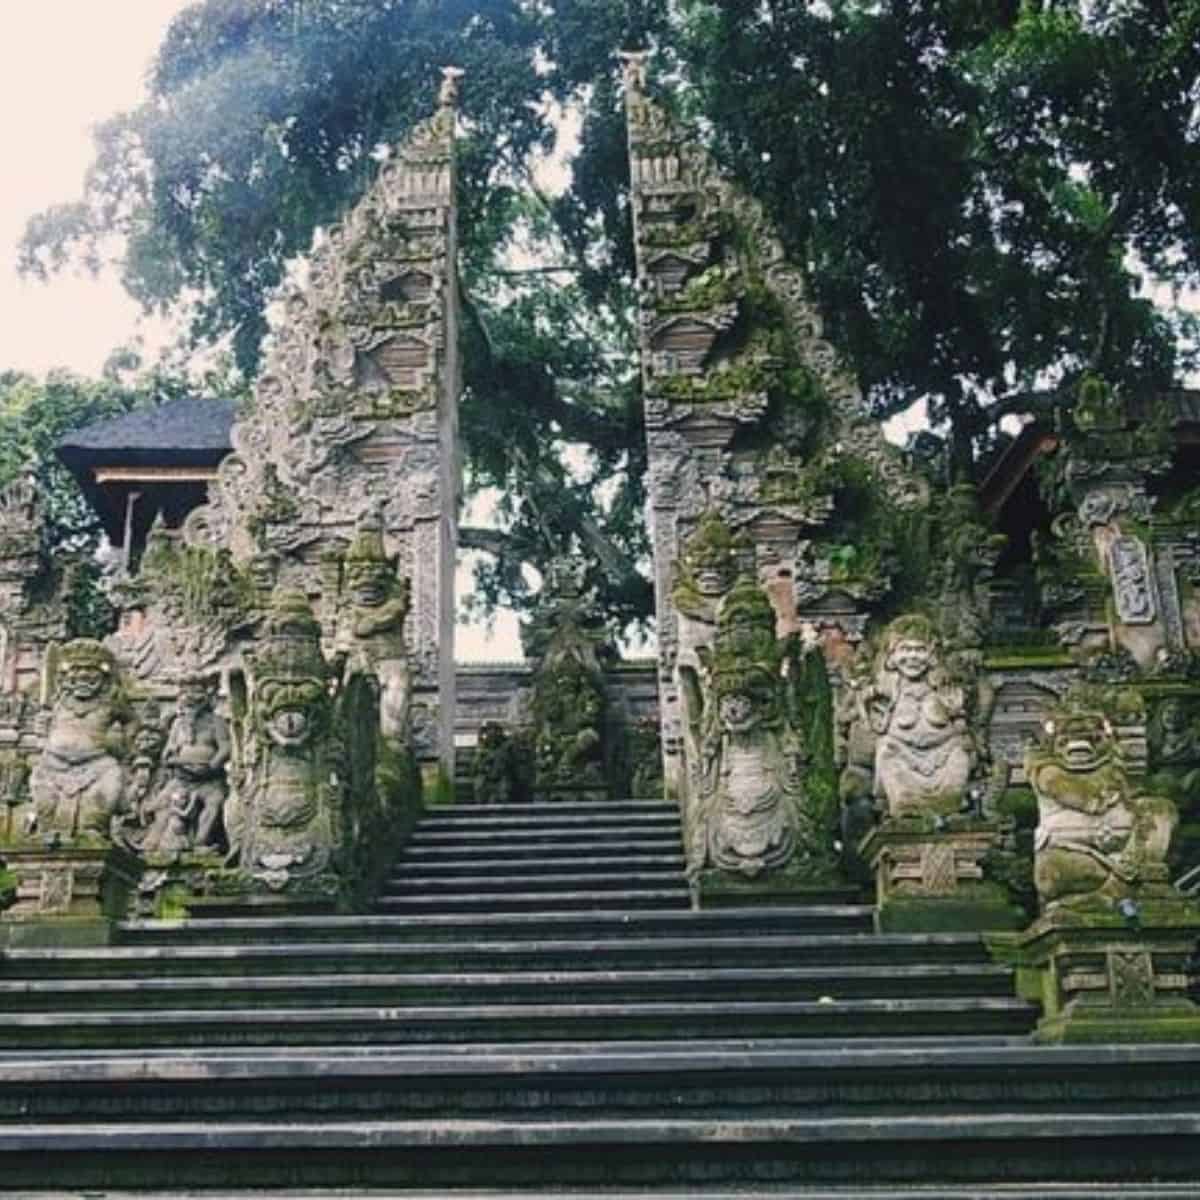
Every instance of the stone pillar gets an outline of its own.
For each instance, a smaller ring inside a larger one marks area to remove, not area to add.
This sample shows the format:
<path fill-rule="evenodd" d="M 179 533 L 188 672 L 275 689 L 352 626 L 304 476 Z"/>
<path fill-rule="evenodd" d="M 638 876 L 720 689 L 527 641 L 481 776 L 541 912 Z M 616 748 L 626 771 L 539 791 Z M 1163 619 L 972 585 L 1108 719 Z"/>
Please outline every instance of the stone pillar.
<path fill-rule="evenodd" d="M 634 227 L 640 303 L 641 358 L 648 450 L 648 498 L 655 571 L 665 788 L 689 813 L 700 767 L 689 723 L 688 676 L 703 677 L 701 659 L 715 636 L 716 581 L 681 579 L 695 564 L 684 561 L 705 523 L 722 522 L 736 544 L 736 566 L 770 597 L 780 639 L 796 634 L 827 639 L 826 650 L 861 639 L 867 604 L 888 593 L 891 575 L 884 550 L 862 555 L 851 571 L 836 556 L 849 534 L 826 532 L 840 494 L 869 478 L 870 492 L 854 510 L 922 505 L 928 490 L 905 469 L 899 455 L 885 444 L 852 379 L 840 368 L 805 289 L 801 271 L 787 261 L 780 238 L 758 204 L 722 177 L 705 150 L 647 95 L 646 55 L 624 55 Z M 681 590 L 694 601 L 689 612 L 678 601 Z"/>
<path fill-rule="evenodd" d="M 188 546 L 229 550 L 235 565 L 248 571 L 269 564 L 270 585 L 305 594 L 321 618 L 326 642 L 332 642 L 342 599 L 337 564 L 366 513 L 376 514 L 387 554 L 410 584 L 411 607 L 405 632 L 411 671 L 410 738 L 427 780 L 453 778 L 454 650 L 454 580 L 458 510 L 461 494 L 457 407 L 461 388 L 458 323 L 455 139 L 459 71 L 445 70 L 436 112 L 395 149 L 366 194 L 341 222 L 315 241 L 306 276 L 288 283 L 272 305 L 272 327 L 252 405 L 240 414 L 231 433 L 234 452 L 222 462 L 207 505 L 190 514 L 183 531 Z"/>
<path fill-rule="evenodd" d="M 859 845 L 859 854 L 869 866 L 876 880 L 876 931 L 881 933 L 1016 930 L 1024 924 L 1027 916 L 1013 904 L 1002 885 L 985 879 L 985 860 L 989 854 L 1000 849 L 1011 830 L 1004 823 L 964 817 L 947 817 L 937 823 L 921 819 L 887 820 L 869 832 Z"/>
<path fill-rule="evenodd" d="M 0 944 L 7 946 L 52 946 L 101 945 L 109 943 L 114 924 L 125 917 L 129 899 L 137 886 L 142 868 L 137 856 L 116 846 L 35 847 L 5 848 L 2 858 L 13 883 L 12 903 L 0 920 Z"/>

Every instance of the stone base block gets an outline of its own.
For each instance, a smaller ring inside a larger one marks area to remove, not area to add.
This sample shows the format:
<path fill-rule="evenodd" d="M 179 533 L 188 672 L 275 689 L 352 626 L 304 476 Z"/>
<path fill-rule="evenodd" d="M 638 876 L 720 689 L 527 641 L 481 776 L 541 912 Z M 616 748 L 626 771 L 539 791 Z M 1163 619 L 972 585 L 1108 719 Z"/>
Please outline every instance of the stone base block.
<path fill-rule="evenodd" d="M 1200 907 L 1182 898 L 1139 902 L 1138 917 L 1127 919 L 1114 911 L 1098 910 L 1084 921 L 1078 912 L 1044 916 L 1012 943 L 1019 992 L 1026 998 L 1041 1003 L 1044 1013 L 1034 1039 L 1050 1043 L 1200 1041 L 1200 1009 L 1188 996 L 1188 965 L 1200 937 Z"/>
<path fill-rule="evenodd" d="M 694 907 L 705 909 L 764 905 L 790 906 L 859 904 L 863 902 L 863 893 L 860 887 L 842 882 L 831 870 L 827 879 L 815 879 L 785 871 L 770 872 L 754 878 L 748 878 L 714 870 L 705 870 L 692 883 Z"/>
<path fill-rule="evenodd" d="M 183 919 L 195 917 L 307 914 L 328 914 L 344 908 L 342 880 L 331 872 L 300 879 L 279 879 L 255 876 L 239 868 L 226 866 L 214 854 L 190 854 L 171 860 L 148 860 L 137 891 L 130 901 L 130 915 L 143 919 Z"/>
<path fill-rule="evenodd" d="M 136 888 L 143 866 L 136 856 L 120 847 L 52 848 L 25 847 L 3 850 L 4 863 L 15 884 L 13 904 L 2 914 L 2 939 L 8 946 L 73 946 L 106 944 L 111 938 L 112 925 L 125 916 L 129 898 Z"/>
<path fill-rule="evenodd" d="M 941 818 L 937 821 L 905 819 L 886 821 L 868 832 L 859 845 L 859 853 L 874 875 L 876 890 L 876 928 L 878 932 L 957 932 L 1019 929 L 1027 919 L 1002 886 L 985 879 L 983 865 L 988 854 L 1000 848 L 1009 829 L 1005 823 L 967 818 Z"/>

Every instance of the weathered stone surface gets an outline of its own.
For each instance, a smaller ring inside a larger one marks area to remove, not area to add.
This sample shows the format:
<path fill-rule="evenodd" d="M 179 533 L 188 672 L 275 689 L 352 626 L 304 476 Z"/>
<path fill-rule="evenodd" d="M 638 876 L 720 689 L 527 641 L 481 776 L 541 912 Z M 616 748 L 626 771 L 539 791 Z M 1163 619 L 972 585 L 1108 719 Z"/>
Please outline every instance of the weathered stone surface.
<path fill-rule="evenodd" d="M 886 820 L 867 834 L 858 851 L 872 871 L 876 882 L 876 927 L 879 932 L 942 932 L 958 930 L 995 930 L 1020 928 L 1026 922 L 1025 914 L 1014 904 L 1001 885 L 986 878 L 986 860 L 1004 844 L 1011 831 L 1011 824 L 968 817 Z"/>
<path fill-rule="evenodd" d="M 126 814 L 124 751 L 126 726 L 130 716 L 112 655 L 100 643 L 80 638 L 65 645 L 56 656 L 53 705 L 49 711 L 44 746 L 29 775 L 30 812 L 24 830 L 27 837 L 110 844 L 119 834 L 119 825 Z"/>
<path fill-rule="evenodd" d="M 717 604 L 737 573 L 745 571 L 769 594 L 780 636 L 803 633 L 823 639 L 831 657 L 863 637 L 868 606 L 889 593 L 895 566 L 894 548 L 866 524 L 886 525 L 890 514 L 926 504 L 927 488 L 883 441 L 850 377 L 841 369 L 806 293 L 801 271 L 786 260 L 779 238 L 757 204 L 722 177 L 707 154 L 647 95 L 645 55 L 626 55 L 626 93 L 641 314 L 642 366 L 648 446 L 650 516 L 654 551 L 661 674 L 665 787 L 689 811 L 702 802 L 692 792 L 715 751 L 697 746 L 692 706 L 698 650 L 712 641 Z M 872 513 L 861 530 L 832 532 L 830 518 L 852 493 L 862 501 L 857 510 Z"/>
<path fill-rule="evenodd" d="M 1146 895 L 1169 895 L 1167 855 L 1177 816 L 1169 798 L 1142 792 L 1131 779 L 1109 713 L 1115 706 L 1101 692 L 1075 692 L 1047 717 L 1040 745 L 1029 748 L 1025 770 L 1039 802 L 1039 820 L 1036 837 L 1035 882 L 1044 913 L 1070 909 L 1086 915 Z"/>

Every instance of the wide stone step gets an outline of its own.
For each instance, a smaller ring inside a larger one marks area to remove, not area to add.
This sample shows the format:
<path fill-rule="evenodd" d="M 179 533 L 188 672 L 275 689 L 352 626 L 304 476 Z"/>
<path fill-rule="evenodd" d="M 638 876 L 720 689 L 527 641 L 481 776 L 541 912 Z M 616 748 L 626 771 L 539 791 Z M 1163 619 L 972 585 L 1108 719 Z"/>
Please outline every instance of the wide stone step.
<path fill-rule="evenodd" d="M 665 811 L 631 813 L 608 816 L 565 812 L 544 814 L 529 812 L 506 814 L 494 809 L 482 809 L 477 813 L 453 816 L 429 816 L 422 819 L 415 832 L 424 835 L 430 833 L 507 832 L 544 834 L 561 831 L 580 835 L 602 830 L 629 833 L 634 831 L 651 830 L 665 831 L 679 828 L 679 814 Z"/>
<path fill-rule="evenodd" d="M 577 939 L 396 943 L 392 942 L 196 945 L 125 945 L 92 949 L 8 951 L 0 960 L 0 979 L 101 978 L 223 974 L 230 978 L 252 974 L 299 974 L 344 971 L 454 971 L 584 969 L 597 971 L 657 967 L 872 965 L 892 966 L 990 963 L 984 941 L 973 934 L 877 935 L 854 933 L 842 935 L 730 937 L 581 938 Z"/>
<path fill-rule="evenodd" d="M 411 883 L 418 879 L 427 879 L 441 882 L 447 879 L 476 876 L 486 878 L 517 873 L 518 868 L 532 876 L 576 872 L 627 875 L 655 871 L 680 875 L 684 869 L 684 859 L 681 853 L 664 853 L 658 849 L 629 854 L 580 854 L 576 856 L 548 856 L 516 862 L 508 855 L 498 859 L 493 856 L 437 858 L 403 856 L 388 881 Z"/>
<path fill-rule="evenodd" d="M 615 1038 L 708 1039 L 727 1036 L 732 1029 L 747 1037 L 873 1037 L 1014 1034 L 1029 1032 L 1037 1011 L 1016 999 L 980 997 L 807 1001 L 755 1001 L 521 1004 L 291 1008 L 62 1010 L 10 1013 L 0 1025 L 0 1049 L 259 1046 L 366 1045 Z"/>
<path fill-rule="evenodd" d="M 616 819 L 632 816 L 655 816 L 678 823 L 680 816 L 678 806 L 662 801 L 619 800 L 587 802 L 572 801 L 513 804 L 454 806 L 431 810 L 423 819 L 423 824 L 431 821 L 471 823 L 483 819 L 492 820 L 509 817 L 546 819 L 598 817 Z"/>
<path fill-rule="evenodd" d="M 422 1116 L 430 1120 L 526 1113 L 539 1106 L 560 1116 L 668 1113 L 674 1116 L 821 1114 L 830 1116 L 950 1113 L 968 1106 L 974 1114 L 1015 1110 L 1056 1114 L 1104 1106 L 1126 1112 L 1157 1103 L 1167 1113 L 1200 1104 L 1200 1051 L 1165 1047 L 1040 1048 L 997 1039 L 966 1039 L 954 1047 L 911 1039 L 850 1044 L 787 1042 L 770 1045 L 725 1040 L 698 1044 L 595 1042 L 575 1046 L 435 1046 L 405 1049 L 344 1047 L 329 1051 L 193 1052 L 171 1054 L 0 1056 L 0 1122 L 172 1119 L 231 1119 L 251 1115 L 302 1120 L 321 1113 L 330 1118 Z"/>
<path fill-rule="evenodd" d="M 279 944 L 290 941 L 352 943 L 382 940 L 408 942 L 533 938 L 628 938 L 662 936 L 706 938 L 716 936 L 804 935 L 868 933 L 872 927 L 872 909 L 863 905 L 816 905 L 791 907 L 732 908 L 697 913 L 673 909 L 630 912 L 565 912 L 440 914 L 432 916 L 361 915 L 191 919 L 125 922 L 118 928 L 121 942 L 177 945 L 222 942 Z"/>
<path fill-rule="evenodd" d="M 667 825 L 630 829 L 623 826 L 583 828 L 578 826 L 555 828 L 532 826 L 521 828 L 417 828 L 411 837 L 406 852 L 451 848 L 490 847 L 494 853 L 508 854 L 511 849 L 533 852 L 542 849 L 554 851 L 561 845 L 580 845 L 597 848 L 653 840 L 659 844 L 677 849 L 681 841 L 678 828 Z"/>
<path fill-rule="evenodd" d="M 270 1189 L 340 1182 L 362 1187 L 423 1188 L 450 1198 L 456 1188 L 483 1180 L 500 1187 L 679 1184 L 700 1178 L 708 1186 L 760 1180 L 844 1185 L 975 1183 L 977 1196 L 992 1196 L 990 1181 L 1103 1180 L 1108 1187 L 1125 1180 L 1194 1181 L 1200 1165 L 1200 1107 L 1169 1113 L 1086 1110 L 1060 1114 L 1014 1110 L 1006 1112 L 828 1117 L 816 1114 L 732 1118 L 628 1116 L 563 1119 L 543 1115 L 490 1119 L 389 1119 L 281 1121 L 264 1118 L 225 1122 L 147 1120 L 118 1123 L 27 1123 L 0 1127 L 0 1146 L 8 1188 L 219 1187 L 230 1175 L 234 1155 L 239 1186 Z"/>
<path fill-rule="evenodd" d="M 1195 1184 L 1149 1183 L 1109 1183 L 1095 1180 L 1080 1184 L 1045 1182 L 1018 1185 L 998 1180 L 977 1184 L 936 1186 L 894 1184 L 881 1188 L 867 1186 L 813 1185 L 799 1182 L 780 1185 L 765 1183 L 728 1186 L 690 1185 L 683 1189 L 672 1186 L 571 1188 L 568 1200 L 781 1200 L 916 1200 L 1128 1200 L 1195 1200 Z M 560 1185 L 496 1189 L 454 1188 L 434 1191 L 404 1187 L 402 1200 L 564 1200 Z M 301 1186 L 294 1189 L 273 1187 L 269 1193 L 273 1200 L 349 1200 L 345 1188 L 317 1189 Z M 223 1188 L 214 1200 L 263 1200 L 264 1191 Z M 146 1200 L 146 1192 L 107 1188 L 103 1200 Z M 401 1200 L 395 1194 L 357 1191 L 355 1195 L 364 1199 Z M 64 1193 L 27 1193 L 48 1200 L 68 1200 Z M 181 1194 L 155 1193 L 156 1200 L 186 1200 Z"/>
<path fill-rule="evenodd" d="M 625 912 L 635 909 L 654 909 L 675 906 L 686 909 L 691 901 L 686 885 L 681 879 L 675 887 L 662 886 L 641 888 L 629 887 L 608 890 L 543 888 L 521 891 L 482 891 L 474 893 L 448 894 L 381 895 L 373 905 L 378 912 L 425 914 L 431 913 L 528 911 L 539 912 L 548 909 L 560 911 L 601 909 Z"/>
<path fill-rule="evenodd" d="M 513 843 L 505 845 L 501 861 L 511 864 L 520 861 L 550 861 L 567 863 L 582 859 L 624 864 L 642 858 L 682 858 L 680 840 L 677 834 L 657 836 L 646 835 L 636 839 L 614 840 L 610 842 L 573 839 L 529 844 Z M 488 863 L 497 861 L 496 848 L 484 840 L 478 844 L 408 844 L 398 864 L 406 869 L 411 865 L 422 865 Z"/>
<path fill-rule="evenodd" d="M 93 1011 L 135 1008 L 259 1006 L 265 1008 L 339 1007 L 405 1004 L 560 1004 L 597 1002 L 633 1004 L 663 1000 L 818 1001 L 928 997 L 1012 997 L 1012 971 L 988 964 L 866 967 L 731 967 L 692 969 L 427 973 L 353 972 L 235 976 L 206 976 L 28 980 L 0 980 L 0 1012 L 52 1011 L 59 1008 L 86 1008 Z"/>
<path fill-rule="evenodd" d="M 440 875 L 395 873 L 385 884 L 382 896 L 424 896 L 434 901 L 440 897 L 456 898 L 463 893 L 536 892 L 573 892 L 607 890 L 627 892 L 645 890 L 683 888 L 687 886 L 682 871 L 677 867 L 615 871 L 600 866 L 590 870 L 582 869 L 565 872 L 530 869 L 519 873 L 509 868 L 499 872 L 445 877 Z"/>

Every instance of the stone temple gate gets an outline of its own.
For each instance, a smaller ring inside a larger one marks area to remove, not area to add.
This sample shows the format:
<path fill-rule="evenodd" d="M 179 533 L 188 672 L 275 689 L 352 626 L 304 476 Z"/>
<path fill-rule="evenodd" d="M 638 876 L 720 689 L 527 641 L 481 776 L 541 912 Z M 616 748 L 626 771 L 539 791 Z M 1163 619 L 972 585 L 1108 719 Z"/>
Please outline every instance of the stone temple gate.
<path fill-rule="evenodd" d="M 981 488 L 937 486 L 883 438 L 762 208 L 718 171 L 709 154 L 651 93 L 644 54 L 624 56 L 657 611 L 659 719 L 623 731 L 611 716 L 611 651 L 576 564 L 557 564 L 525 639 L 533 670 L 524 731 L 484 725 L 474 775 L 479 801 L 599 802 L 635 787 L 679 808 L 688 892 L 693 905 L 843 901 L 872 888 L 879 929 L 1021 929 L 1040 912 L 1029 969 L 1053 973 L 1074 922 L 1106 935 L 1126 901 L 1167 928 L 1192 927 L 1190 890 L 1199 870 L 1200 690 L 1195 421 L 1190 396 L 1126 398 L 1089 378 L 1056 428 L 1021 437 Z M 147 529 L 141 559 L 110 581 L 120 625 L 104 642 L 67 638 L 66 578 L 39 554 L 37 496 L 21 483 L 2 496 L 0 732 L 4 859 L 14 879 L 10 923 L 67 915 L 300 907 L 355 909 L 368 903 L 425 803 L 449 798 L 454 782 L 453 573 L 460 499 L 455 181 L 456 71 L 445 72 L 437 110 L 384 164 L 374 185 L 275 299 L 263 368 L 199 505 Z M 1143 972 L 1185 1030 L 1193 1019 L 1149 933 Z"/>
<path fill-rule="evenodd" d="M 277 298 L 262 373 L 226 444 L 198 429 L 181 490 L 138 510 L 131 494 L 148 446 L 92 475 L 93 491 L 139 543 L 107 581 L 120 624 L 104 641 L 72 636 L 70 571 L 45 556 L 37 490 L 23 479 L 0 492 L 0 1133 L 5 1184 L 34 1194 L 220 1188 L 233 1194 L 600 1195 L 958 1197 L 1195 1194 L 1200 1171 L 1200 980 L 1200 403 L 1195 392 L 1131 397 L 1084 377 L 1053 424 L 1030 424 L 975 486 L 948 486 L 883 441 L 762 209 L 724 177 L 648 80 L 645 56 L 625 56 L 659 648 L 652 674 L 617 662 L 577 561 L 556 563 L 524 633 L 525 665 L 458 672 L 476 746 L 470 791 L 454 794 L 453 568 L 459 495 L 454 173 L 457 72 L 446 72 L 437 109 L 382 166 L 374 186 Z"/>

